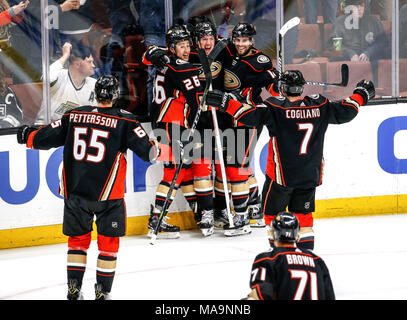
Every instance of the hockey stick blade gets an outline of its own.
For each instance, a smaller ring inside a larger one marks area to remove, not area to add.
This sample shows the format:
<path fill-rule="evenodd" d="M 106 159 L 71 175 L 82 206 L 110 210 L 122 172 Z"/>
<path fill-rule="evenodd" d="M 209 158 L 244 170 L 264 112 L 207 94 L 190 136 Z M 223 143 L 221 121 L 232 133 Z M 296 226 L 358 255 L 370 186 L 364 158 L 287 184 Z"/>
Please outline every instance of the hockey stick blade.
<path fill-rule="evenodd" d="M 342 64 L 341 69 L 341 78 L 342 78 L 340 83 L 328 83 L 313 81 L 306 81 L 306 84 L 309 85 L 330 86 L 347 87 L 349 80 L 349 70 L 348 65 L 344 64 Z"/>
<path fill-rule="evenodd" d="M 287 32 L 294 27 L 300 24 L 300 18 L 298 17 L 294 17 L 285 23 L 282 27 L 279 32 L 279 35 L 282 37 L 284 37 Z"/>
<path fill-rule="evenodd" d="M 278 44 L 277 67 L 281 78 L 281 76 L 283 72 L 283 39 L 286 33 L 291 29 L 300 24 L 300 18 L 298 17 L 294 17 L 285 23 L 281 28 L 279 32 L 278 43 Z"/>

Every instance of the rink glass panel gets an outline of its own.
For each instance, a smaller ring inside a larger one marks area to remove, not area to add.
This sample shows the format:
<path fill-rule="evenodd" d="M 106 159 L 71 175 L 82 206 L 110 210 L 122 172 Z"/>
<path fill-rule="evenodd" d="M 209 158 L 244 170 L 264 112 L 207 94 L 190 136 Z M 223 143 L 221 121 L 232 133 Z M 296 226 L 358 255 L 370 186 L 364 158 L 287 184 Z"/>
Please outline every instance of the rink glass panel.
<path fill-rule="evenodd" d="M 229 37 L 234 26 L 241 21 L 251 22 L 256 26 L 255 47 L 263 51 L 275 61 L 277 53 L 276 36 L 278 32 L 277 28 L 295 15 L 301 18 L 301 24 L 286 35 L 284 43 L 284 69 L 296 69 L 302 71 L 306 80 L 328 82 L 340 82 L 339 70 L 342 63 L 348 63 L 350 71 L 349 87 L 343 88 L 316 86 L 305 86 L 304 95 L 319 93 L 333 99 L 343 98 L 351 94 L 356 83 L 362 79 L 374 80 L 377 90 L 377 97 L 407 96 L 407 83 L 404 79 L 407 68 L 407 41 L 406 22 L 407 0 L 398 0 L 398 9 L 394 8 L 391 0 L 374 1 L 364 9 L 380 22 L 386 43 L 383 50 L 377 52 L 376 58 L 366 62 L 349 61 L 341 56 L 341 50 L 335 50 L 330 35 L 336 20 L 347 10 L 339 0 L 334 20 L 327 12 L 327 2 L 321 1 L 325 6 L 313 6 L 310 13 L 309 1 L 283 1 L 280 6 L 276 0 L 257 1 L 253 0 L 211 1 L 177 0 L 149 0 L 131 1 L 81 0 L 81 8 L 63 12 L 57 7 L 64 1 L 31 0 L 22 17 L 14 20 L 8 31 L 10 38 L 0 41 L 1 51 L 1 80 L 13 89 L 23 110 L 23 123 L 34 124 L 42 102 L 49 110 L 53 98 L 49 96 L 50 85 L 49 72 L 43 71 L 43 62 L 49 65 L 60 58 L 64 41 L 81 42 L 91 49 L 96 68 L 92 77 L 96 78 L 103 74 L 113 74 L 120 80 L 120 97 L 116 104 L 140 117 L 141 121 L 149 121 L 149 100 L 151 102 L 153 69 L 142 64 L 141 59 L 147 45 L 165 45 L 165 32 L 173 22 L 187 22 L 190 17 L 203 14 L 214 22 L 221 36 Z M 47 18 L 41 16 L 41 6 L 46 8 Z M 393 23 L 393 16 L 397 11 L 399 24 Z M 9 0 L 11 6 L 19 1 Z M 397 55 L 392 48 L 399 48 Z M 366 35 L 371 41 L 371 35 Z"/>

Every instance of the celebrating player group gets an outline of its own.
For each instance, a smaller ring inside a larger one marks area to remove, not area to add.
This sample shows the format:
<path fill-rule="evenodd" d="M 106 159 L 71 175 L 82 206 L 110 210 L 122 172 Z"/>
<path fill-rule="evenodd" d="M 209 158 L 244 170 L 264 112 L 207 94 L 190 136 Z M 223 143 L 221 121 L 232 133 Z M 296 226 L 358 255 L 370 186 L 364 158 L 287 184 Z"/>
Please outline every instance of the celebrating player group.
<path fill-rule="evenodd" d="M 284 256 L 288 262 L 298 258 L 304 263 L 278 263 L 278 268 L 298 269 L 297 275 L 318 274 L 309 280 L 325 279 L 306 298 L 317 298 L 317 291 L 325 298 L 335 298 L 326 267 L 323 262 L 313 263 L 320 258 L 309 251 L 314 249 L 313 213 L 315 209 L 315 190 L 322 183 L 324 136 L 329 124 L 339 124 L 348 122 L 355 118 L 360 108 L 376 95 L 373 82 L 361 80 L 350 97 L 334 102 L 320 95 L 301 97 L 307 82 L 299 70 L 277 70 L 268 56 L 255 48 L 254 38 L 256 31 L 254 24 L 239 23 L 234 27 L 230 39 L 219 39 L 215 26 L 207 17 L 192 17 L 186 25 L 174 25 L 166 33 L 167 48 L 150 46 L 143 56 L 143 63 L 156 68 L 151 116 L 153 132 L 149 135 L 131 114 L 112 106 L 117 96 L 117 82 L 108 76 L 102 76 L 97 82 L 96 99 L 99 105 L 78 108 L 66 112 L 61 119 L 39 129 L 23 126 L 17 134 L 18 142 L 26 144 L 28 148 L 45 149 L 64 145 L 63 176 L 59 190 L 65 198 L 64 221 L 64 234 L 69 236 L 68 266 L 69 298 L 79 298 L 91 228 L 93 213 L 97 218 L 100 268 L 95 289 L 100 298 L 107 298 L 111 289 L 119 244 L 118 238 L 124 235 L 125 208 L 124 203 L 125 151 L 129 148 L 145 161 L 163 161 L 164 172 L 156 190 L 155 201 L 151 208 L 148 226 L 151 243 L 157 238 L 180 238 L 180 228 L 168 222 L 167 212 L 178 190 L 183 194 L 193 212 L 196 223 L 204 237 L 210 236 L 218 229 L 229 237 L 250 234 L 252 227 L 266 227 L 271 251 L 258 257 L 254 263 L 251 284 L 253 290 L 247 299 L 294 299 L 296 292 L 295 287 L 274 286 L 276 263 L 270 263 L 278 256 Z M 257 140 L 265 125 L 270 135 L 265 182 L 261 191 L 250 165 Z M 272 285 L 262 284 L 272 279 Z M 86 219 L 80 213 L 87 212 Z M 269 97 L 264 100 L 264 91 Z"/>

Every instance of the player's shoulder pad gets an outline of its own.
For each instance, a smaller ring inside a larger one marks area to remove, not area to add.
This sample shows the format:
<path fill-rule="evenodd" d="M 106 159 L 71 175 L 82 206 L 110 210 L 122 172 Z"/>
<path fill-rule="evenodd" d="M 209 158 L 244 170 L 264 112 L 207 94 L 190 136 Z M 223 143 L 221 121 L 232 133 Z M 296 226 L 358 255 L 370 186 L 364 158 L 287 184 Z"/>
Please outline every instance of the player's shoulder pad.
<path fill-rule="evenodd" d="M 124 115 L 134 115 L 132 113 L 128 111 L 123 109 L 119 109 L 119 112 Z"/>
<path fill-rule="evenodd" d="M 256 49 L 251 49 L 252 51 L 247 55 L 243 58 L 246 62 L 246 63 L 250 64 L 252 68 L 258 71 L 260 71 L 267 70 L 272 68 L 272 60 L 267 55 L 260 51 Z"/>
<path fill-rule="evenodd" d="M 312 94 L 314 95 L 305 96 L 303 100 L 311 103 L 315 103 L 320 104 L 328 100 L 325 97 L 319 94 Z"/>
<path fill-rule="evenodd" d="M 255 259 L 255 261 L 259 261 L 258 260 L 266 258 L 271 256 L 275 253 L 272 251 L 275 251 L 274 248 L 270 247 L 269 249 L 265 251 L 258 254 L 257 255 Z"/>
<path fill-rule="evenodd" d="M 178 58 L 173 57 L 170 60 L 170 62 L 167 67 L 173 71 L 178 72 L 191 71 L 196 70 L 199 68 L 196 66 L 189 62 Z"/>
<path fill-rule="evenodd" d="M 271 97 L 270 97 L 265 100 L 264 101 L 264 105 L 265 103 L 266 107 L 281 106 L 283 105 L 286 99 L 284 96 L 273 96 Z"/>

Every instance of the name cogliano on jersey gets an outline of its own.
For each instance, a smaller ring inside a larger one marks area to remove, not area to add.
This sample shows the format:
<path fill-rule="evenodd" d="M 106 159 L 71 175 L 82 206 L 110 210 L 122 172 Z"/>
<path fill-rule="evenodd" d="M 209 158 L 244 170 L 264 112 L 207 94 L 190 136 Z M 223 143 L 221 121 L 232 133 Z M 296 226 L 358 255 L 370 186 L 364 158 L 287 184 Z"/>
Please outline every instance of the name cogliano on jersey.
<path fill-rule="evenodd" d="M 314 108 L 310 109 L 292 109 L 286 110 L 286 118 L 289 119 L 304 119 L 319 118 L 320 116 L 320 109 L 318 108 Z"/>

